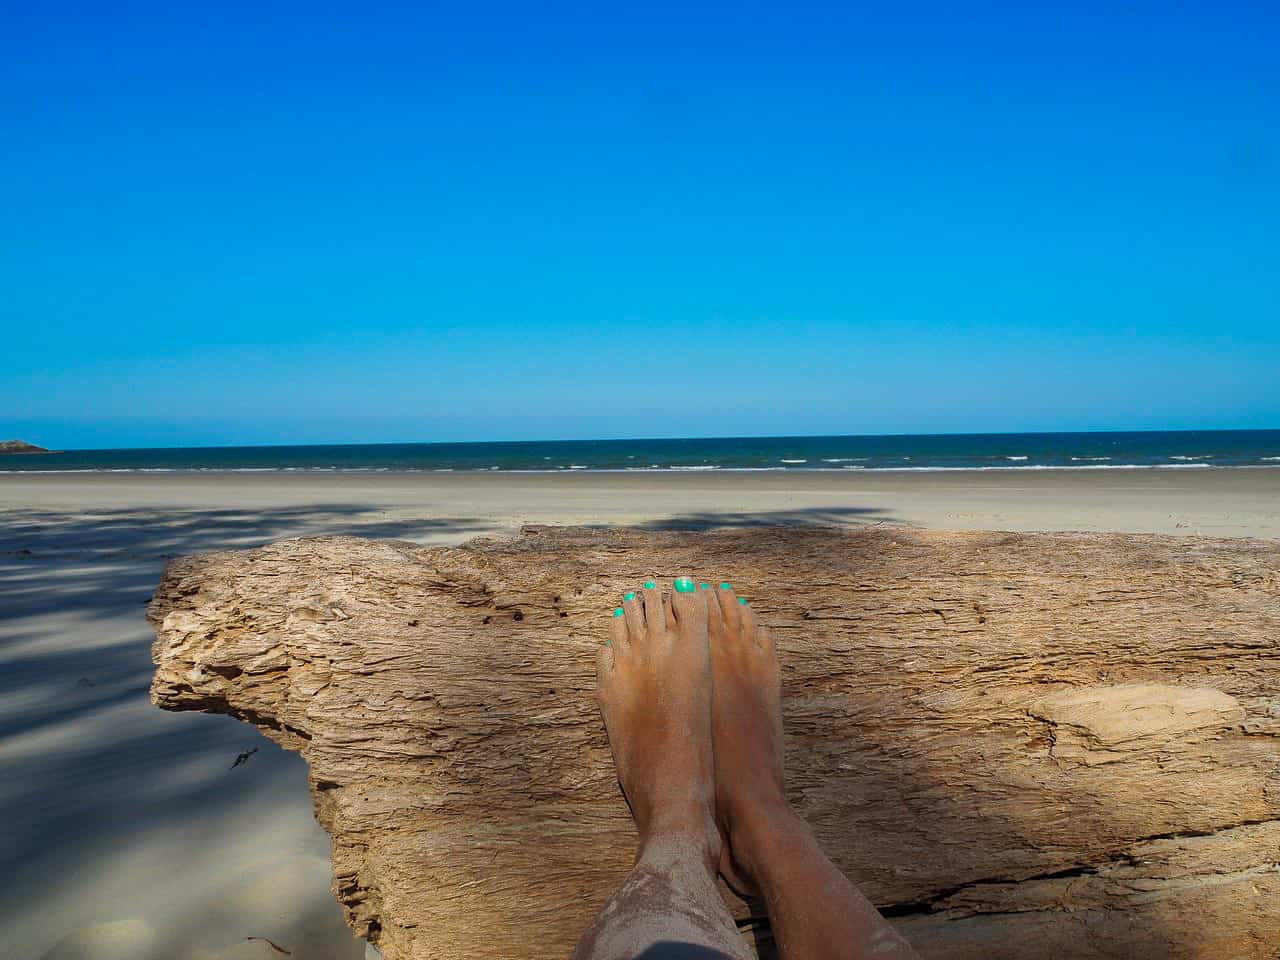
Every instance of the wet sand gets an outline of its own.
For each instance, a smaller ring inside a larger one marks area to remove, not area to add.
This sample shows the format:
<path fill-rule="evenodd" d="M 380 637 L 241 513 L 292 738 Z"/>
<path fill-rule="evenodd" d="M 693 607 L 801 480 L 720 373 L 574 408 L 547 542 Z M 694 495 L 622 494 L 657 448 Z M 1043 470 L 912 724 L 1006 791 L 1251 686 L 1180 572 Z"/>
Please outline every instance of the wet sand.
<path fill-rule="evenodd" d="M 11 895 L 0 908 L 0 940 L 14 957 L 206 960 L 278 957 L 260 936 L 309 959 L 364 957 L 364 946 L 348 934 L 328 890 L 327 839 L 312 819 L 303 764 L 232 719 L 162 713 L 148 704 L 150 630 L 144 620 L 145 604 L 167 557 L 200 551 L 251 546 L 288 536 L 342 533 L 446 544 L 532 522 L 699 528 L 777 523 L 902 524 L 932 528 L 1113 531 L 1280 538 L 1280 469 L 1186 469 L 924 473 L 458 474 L 146 474 L 0 475 L 0 801 L 6 829 L 0 832 L 0 857 L 10 868 Z M 258 748 L 234 770 L 236 756 Z"/>

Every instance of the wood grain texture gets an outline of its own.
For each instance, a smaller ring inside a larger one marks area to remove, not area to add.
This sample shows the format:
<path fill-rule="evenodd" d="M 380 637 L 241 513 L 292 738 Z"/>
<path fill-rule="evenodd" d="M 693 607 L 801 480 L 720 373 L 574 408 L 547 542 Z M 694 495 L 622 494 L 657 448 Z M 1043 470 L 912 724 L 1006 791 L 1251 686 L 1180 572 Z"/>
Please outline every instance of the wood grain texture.
<path fill-rule="evenodd" d="M 782 661 L 790 795 L 834 859 L 929 958 L 1280 957 L 1280 543 L 1116 535 L 957 533 L 764 528 L 723 532 L 647 532 L 544 527 L 446 549 L 353 538 L 292 539 L 257 550 L 188 557 L 170 563 L 149 611 L 155 629 L 153 701 L 166 709 L 211 711 L 240 717 L 307 759 L 317 817 L 333 837 L 334 889 L 354 930 L 379 944 L 387 958 L 562 958 L 631 862 L 635 834 L 617 787 L 593 694 L 595 650 L 619 595 L 648 577 L 732 580 L 776 633 Z M 746 931 L 763 929 L 749 904 L 733 903 Z"/>

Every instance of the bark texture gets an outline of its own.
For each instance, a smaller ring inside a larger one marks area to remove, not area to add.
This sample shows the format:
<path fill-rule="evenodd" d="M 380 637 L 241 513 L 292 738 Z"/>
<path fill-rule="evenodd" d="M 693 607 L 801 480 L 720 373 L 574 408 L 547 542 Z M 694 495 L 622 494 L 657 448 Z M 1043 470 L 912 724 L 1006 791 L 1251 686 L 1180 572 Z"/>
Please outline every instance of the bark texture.
<path fill-rule="evenodd" d="M 350 538 L 293 539 L 256 550 L 187 557 L 170 563 L 149 611 L 155 629 L 153 701 L 165 708 L 237 715 L 307 759 L 317 818 L 333 836 L 334 888 L 352 927 L 394 960 L 409 958 L 562 958 L 630 864 L 635 834 L 615 780 L 593 693 L 595 651 L 619 595 L 648 577 L 732 580 L 776 633 L 783 662 L 789 793 L 834 859 L 929 958 L 1277 958 L 1280 945 L 1280 544 L 1264 541 L 1112 535 L 1030 535 L 763 528 L 725 532 L 650 532 L 542 527 L 446 549 Z M 745 934 L 767 945 L 767 929 L 750 904 L 734 903 Z"/>

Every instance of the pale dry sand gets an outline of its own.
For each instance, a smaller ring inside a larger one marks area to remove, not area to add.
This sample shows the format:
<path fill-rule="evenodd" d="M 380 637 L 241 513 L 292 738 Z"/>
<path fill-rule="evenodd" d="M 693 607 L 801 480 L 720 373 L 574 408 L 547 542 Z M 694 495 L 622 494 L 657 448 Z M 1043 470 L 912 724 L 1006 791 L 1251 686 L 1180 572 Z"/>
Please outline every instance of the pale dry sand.
<path fill-rule="evenodd" d="M 1280 538 L 1280 469 L 927 473 L 507 474 L 151 474 L 0 475 L 0 823 L 0 851 L 11 893 L 0 906 L 0 944 L 13 957 L 206 960 L 275 957 L 264 936 L 308 960 L 363 957 L 365 949 L 346 930 L 330 894 L 326 838 L 312 820 L 303 764 L 231 719 L 162 713 L 148 704 L 150 632 L 142 616 L 166 558 L 197 551 L 251 546 L 287 536 L 344 533 L 446 544 L 528 523 L 628 524 L 655 527 L 749 526 L 769 523 L 904 524 L 950 529 L 1088 530 Z M 238 753 L 260 748 L 242 768 L 229 769 Z"/>

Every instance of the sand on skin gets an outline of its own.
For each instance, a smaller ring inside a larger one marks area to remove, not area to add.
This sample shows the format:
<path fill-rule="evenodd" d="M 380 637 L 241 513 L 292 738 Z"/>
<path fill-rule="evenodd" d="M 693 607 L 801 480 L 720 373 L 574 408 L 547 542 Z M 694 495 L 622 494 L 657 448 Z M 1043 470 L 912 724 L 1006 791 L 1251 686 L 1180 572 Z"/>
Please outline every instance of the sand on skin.
<path fill-rule="evenodd" d="M 277 956 L 266 943 L 245 937 L 267 937 L 310 960 L 358 960 L 365 948 L 347 932 L 329 889 L 328 840 L 312 819 L 303 763 L 232 719 L 162 713 L 148 704 L 150 633 L 142 614 L 166 558 L 184 553 L 251 546 L 288 536 L 345 533 L 445 544 L 534 522 L 690 527 L 745 526 L 768 523 L 903 524 L 952 529 L 1095 530 L 1280 538 L 1280 469 L 982 472 L 978 473 L 787 473 L 504 475 L 446 474 L 0 474 L 0 804 L 6 825 L 0 844 L 14 895 L 0 907 L 0 940 L 14 956 L 63 959 L 124 957 L 205 960 Z M 230 769 L 237 753 L 259 747 L 246 765 Z"/>

